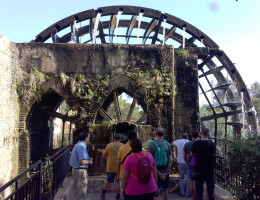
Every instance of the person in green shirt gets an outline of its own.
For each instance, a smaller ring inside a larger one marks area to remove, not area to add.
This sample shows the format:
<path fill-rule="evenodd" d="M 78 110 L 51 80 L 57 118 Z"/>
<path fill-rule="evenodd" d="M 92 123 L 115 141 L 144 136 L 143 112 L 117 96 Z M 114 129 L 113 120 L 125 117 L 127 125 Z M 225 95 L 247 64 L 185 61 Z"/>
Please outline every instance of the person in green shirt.
<path fill-rule="evenodd" d="M 148 148 L 151 143 L 156 140 L 155 134 L 154 130 L 151 134 L 151 139 L 147 140 L 146 142 L 142 144 L 143 149 L 146 151 L 148 151 Z"/>

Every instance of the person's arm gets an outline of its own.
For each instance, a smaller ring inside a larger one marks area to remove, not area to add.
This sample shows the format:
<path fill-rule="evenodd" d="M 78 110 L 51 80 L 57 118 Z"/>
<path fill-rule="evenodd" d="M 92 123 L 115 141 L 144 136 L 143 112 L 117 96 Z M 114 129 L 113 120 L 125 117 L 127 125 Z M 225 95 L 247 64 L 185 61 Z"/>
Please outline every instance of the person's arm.
<path fill-rule="evenodd" d="M 176 146 L 177 148 L 177 139 L 175 142 L 174 140 L 171 144 L 171 146 Z"/>
<path fill-rule="evenodd" d="M 103 153 L 103 159 L 107 160 L 108 158 L 108 145 L 107 145 Z"/>
<path fill-rule="evenodd" d="M 122 183 L 123 192 L 124 194 L 125 190 L 128 180 L 129 174 L 129 170 L 123 169 L 123 174 Z"/>
<path fill-rule="evenodd" d="M 91 160 L 81 160 L 78 162 L 82 165 L 86 165 L 93 164 L 93 161 Z"/>
<path fill-rule="evenodd" d="M 166 170 L 164 174 L 165 178 L 166 176 L 169 172 L 172 165 L 173 158 L 172 157 L 172 151 L 171 146 L 168 142 L 168 162 Z"/>
<path fill-rule="evenodd" d="M 117 181 L 119 184 L 119 177 L 120 173 L 121 161 L 119 158 L 117 161 L 116 169 L 117 173 Z"/>
<path fill-rule="evenodd" d="M 79 163 L 80 165 L 84 165 L 93 164 L 93 160 L 89 157 L 88 153 L 85 147 L 78 147 L 77 150 L 78 157 L 79 159 Z"/>
<path fill-rule="evenodd" d="M 192 146 L 190 153 L 191 158 L 192 157 L 196 157 L 196 150 L 197 142 L 195 142 Z"/>
<path fill-rule="evenodd" d="M 119 184 L 119 179 L 121 164 L 121 148 L 122 148 L 121 146 L 118 152 L 117 159 L 116 173 L 117 171 L 117 181 Z"/>
<path fill-rule="evenodd" d="M 186 146 L 187 142 L 184 146 L 183 151 L 183 158 L 186 163 L 187 164 L 188 164 L 187 153 L 188 152 L 187 149 L 187 144 Z"/>
<path fill-rule="evenodd" d="M 157 186 L 158 178 L 157 173 L 157 169 L 155 165 L 153 168 L 153 171 L 155 179 L 156 184 Z"/>
<path fill-rule="evenodd" d="M 187 152 L 185 151 L 183 151 L 183 157 L 186 163 L 187 165 L 188 163 L 187 156 Z"/>

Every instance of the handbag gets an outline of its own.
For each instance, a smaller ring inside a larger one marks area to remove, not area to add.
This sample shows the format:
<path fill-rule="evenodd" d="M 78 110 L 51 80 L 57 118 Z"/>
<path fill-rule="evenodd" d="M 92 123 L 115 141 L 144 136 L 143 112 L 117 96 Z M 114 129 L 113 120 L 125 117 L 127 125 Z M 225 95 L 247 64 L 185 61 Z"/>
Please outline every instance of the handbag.
<path fill-rule="evenodd" d="M 193 156 L 190 162 L 190 166 L 191 168 L 195 168 L 196 166 L 196 158 L 197 157 Z"/>

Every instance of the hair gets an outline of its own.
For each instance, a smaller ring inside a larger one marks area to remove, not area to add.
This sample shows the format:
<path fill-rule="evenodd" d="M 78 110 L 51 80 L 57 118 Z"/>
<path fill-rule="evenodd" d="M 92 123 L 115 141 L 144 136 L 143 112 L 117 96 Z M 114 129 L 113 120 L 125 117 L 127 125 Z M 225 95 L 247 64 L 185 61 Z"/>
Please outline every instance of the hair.
<path fill-rule="evenodd" d="M 121 135 L 117 133 L 116 133 L 114 137 L 115 140 L 121 140 Z"/>
<path fill-rule="evenodd" d="M 208 137 L 209 135 L 209 129 L 204 127 L 203 129 L 202 127 L 201 133 L 202 135 Z"/>
<path fill-rule="evenodd" d="M 128 132 L 128 140 L 130 140 L 130 141 L 135 138 L 137 138 L 137 134 L 135 130 L 131 130 L 129 131 Z"/>
<path fill-rule="evenodd" d="M 82 141 L 83 141 L 89 136 L 87 131 L 81 131 L 79 134 L 79 140 Z"/>
<path fill-rule="evenodd" d="M 185 139 L 189 138 L 188 137 L 188 134 L 186 132 L 182 134 L 182 138 Z"/>
<path fill-rule="evenodd" d="M 156 131 L 156 135 L 160 136 L 158 137 L 163 137 L 164 133 L 164 129 L 160 127 L 158 127 L 157 129 L 156 127 L 155 133 Z"/>
<path fill-rule="evenodd" d="M 193 130 L 192 134 L 192 138 L 198 138 L 199 136 L 199 131 L 197 130 Z"/>
<path fill-rule="evenodd" d="M 133 138 L 130 143 L 130 145 L 132 149 L 132 150 L 134 153 L 142 151 L 142 145 L 141 141 L 137 138 Z"/>

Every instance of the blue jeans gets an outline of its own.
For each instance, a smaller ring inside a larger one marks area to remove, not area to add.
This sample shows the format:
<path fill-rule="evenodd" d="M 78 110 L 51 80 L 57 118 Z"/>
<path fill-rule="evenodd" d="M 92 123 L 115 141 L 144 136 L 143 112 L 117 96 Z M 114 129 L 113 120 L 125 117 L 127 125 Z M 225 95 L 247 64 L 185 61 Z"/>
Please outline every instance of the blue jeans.
<path fill-rule="evenodd" d="M 215 193 L 214 195 L 215 183 L 214 174 L 210 174 L 212 175 L 198 175 L 198 176 L 195 181 L 196 193 L 196 200 L 203 200 L 203 188 L 204 182 L 206 182 L 208 195 L 209 199 L 210 200 L 215 200 Z"/>
<path fill-rule="evenodd" d="M 185 188 L 185 176 L 187 173 L 187 167 L 186 163 L 179 163 L 179 167 L 180 183 L 180 193 L 185 196 L 190 196 L 190 185 L 188 181 L 187 180 L 186 187 L 186 191 Z"/>

